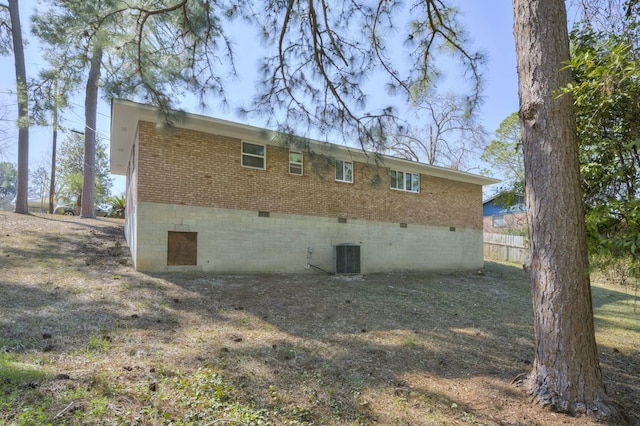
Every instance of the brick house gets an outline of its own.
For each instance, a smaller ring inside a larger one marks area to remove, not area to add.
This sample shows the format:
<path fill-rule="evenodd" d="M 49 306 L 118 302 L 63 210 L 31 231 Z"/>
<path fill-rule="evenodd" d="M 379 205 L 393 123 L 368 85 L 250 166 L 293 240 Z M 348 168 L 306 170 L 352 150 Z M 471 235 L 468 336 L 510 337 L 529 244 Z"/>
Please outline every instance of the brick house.
<path fill-rule="evenodd" d="M 313 271 L 363 273 L 477 268 L 483 265 L 482 186 L 498 182 L 490 178 L 385 156 L 382 165 L 375 165 L 371 156 L 359 149 L 308 140 L 304 149 L 288 144 L 290 137 L 263 129 L 194 114 L 186 114 L 183 121 L 170 131 L 159 130 L 156 125 L 157 113 L 153 107 L 116 99 L 112 104 L 111 129 L 111 173 L 127 176 L 125 234 L 137 270 L 150 272 L 203 271 L 220 273 L 257 272 L 299 273 Z"/>

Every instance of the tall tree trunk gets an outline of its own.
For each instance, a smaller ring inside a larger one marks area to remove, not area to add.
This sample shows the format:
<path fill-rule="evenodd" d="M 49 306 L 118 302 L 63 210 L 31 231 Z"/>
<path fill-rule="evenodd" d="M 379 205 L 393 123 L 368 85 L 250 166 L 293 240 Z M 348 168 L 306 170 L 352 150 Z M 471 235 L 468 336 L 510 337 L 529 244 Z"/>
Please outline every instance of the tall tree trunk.
<path fill-rule="evenodd" d="M 16 205 L 15 212 L 24 214 L 28 213 L 28 176 L 29 132 L 28 99 L 26 84 L 26 72 L 23 41 L 21 31 L 21 23 L 19 13 L 19 5 L 18 0 L 8 0 L 14 54 L 18 105 L 18 125 L 19 129 L 18 140 L 18 170 L 16 194 Z"/>
<path fill-rule="evenodd" d="M 518 63 L 520 108 L 519 112 L 523 143 L 527 208 L 531 249 L 527 265 L 533 300 L 535 341 L 535 361 L 525 385 L 539 402 L 572 414 L 586 414 L 604 418 L 621 418 L 617 406 L 610 401 L 605 390 L 596 347 L 586 244 L 584 213 L 580 187 L 578 147 L 575 116 L 572 96 L 555 97 L 554 92 L 572 81 L 571 73 L 564 65 L 569 59 L 569 43 L 566 12 L 564 0 L 513 0 L 514 16 L 514 31 Z"/>
<path fill-rule="evenodd" d="M 98 88 L 101 64 L 103 52 L 101 47 L 94 47 L 90 63 L 90 69 L 86 87 L 85 110 L 85 137 L 84 160 L 83 183 L 80 214 L 82 218 L 95 218 L 95 187 L 96 171 L 95 167 L 96 157 L 96 132 L 97 116 Z"/>
<path fill-rule="evenodd" d="M 57 149 L 57 142 L 58 120 L 58 95 L 57 80 L 54 83 L 54 92 L 53 115 L 53 129 L 52 148 L 51 171 L 50 183 L 49 198 L 49 214 L 54 214 L 55 192 L 56 159 Z"/>

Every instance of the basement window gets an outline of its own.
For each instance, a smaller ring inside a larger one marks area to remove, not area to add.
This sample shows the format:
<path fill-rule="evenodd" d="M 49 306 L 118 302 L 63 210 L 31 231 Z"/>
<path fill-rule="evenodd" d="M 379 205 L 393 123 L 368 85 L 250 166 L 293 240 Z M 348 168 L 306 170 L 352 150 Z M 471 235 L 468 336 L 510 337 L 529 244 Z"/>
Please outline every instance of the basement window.
<path fill-rule="evenodd" d="M 176 232 L 168 231 L 168 238 L 167 265 L 197 265 L 197 232 Z"/>

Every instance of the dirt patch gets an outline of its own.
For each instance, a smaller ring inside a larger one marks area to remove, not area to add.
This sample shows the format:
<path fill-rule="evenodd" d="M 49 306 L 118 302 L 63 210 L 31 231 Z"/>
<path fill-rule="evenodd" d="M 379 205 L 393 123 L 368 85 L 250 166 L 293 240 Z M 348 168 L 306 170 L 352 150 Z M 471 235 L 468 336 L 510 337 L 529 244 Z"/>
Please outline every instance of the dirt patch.
<path fill-rule="evenodd" d="M 189 274 L 151 275 L 134 272 L 123 235 L 123 221 L 115 219 L 86 219 L 45 215 L 25 216 L 0 211 L 0 355 L 4 367 L 27 375 L 10 380 L 17 395 L 0 395 L 0 422 L 28 424 L 25 412 L 46 424 L 213 424 L 220 421 L 241 424 L 383 424 L 406 425 L 457 424 L 512 425 L 593 425 L 591 419 L 570 417 L 533 405 L 523 390 L 511 384 L 514 377 L 529 370 L 533 354 L 531 301 L 525 275 L 517 268 L 490 263 L 481 271 L 419 274 L 379 274 L 351 277 L 317 275 L 223 275 Z M 640 424 L 637 402 L 640 398 L 638 349 L 639 329 L 620 326 L 620 332 L 598 337 L 603 368 L 609 391 L 628 411 L 633 422 Z M 599 288 L 594 293 L 596 310 L 612 306 L 629 306 L 621 315 L 634 315 L 628 302 L 633 297 L 620 289 Z"/>

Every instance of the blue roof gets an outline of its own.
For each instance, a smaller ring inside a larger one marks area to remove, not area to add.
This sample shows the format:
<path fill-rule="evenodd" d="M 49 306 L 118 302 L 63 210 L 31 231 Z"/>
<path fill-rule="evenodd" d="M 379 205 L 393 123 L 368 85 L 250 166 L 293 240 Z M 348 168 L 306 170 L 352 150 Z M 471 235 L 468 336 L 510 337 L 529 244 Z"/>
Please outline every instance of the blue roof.
<path fill-rule="evenodd" d="M 526 212 L 526 206 L 524 202 L 524 197 L 517 197 L 516 203 L 512 203 L 508 205 L 504 204 L 501 200 L 498 199 L 498 195 L 497 195 L 483 202 L 483 216 L 491 216 L 501 214 L 519 213 Z"/>

